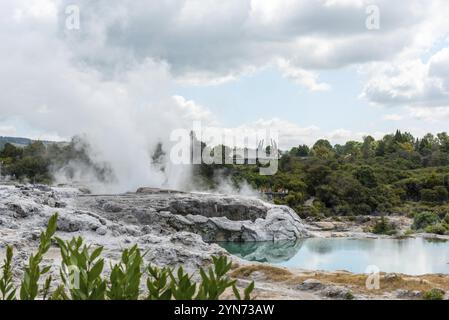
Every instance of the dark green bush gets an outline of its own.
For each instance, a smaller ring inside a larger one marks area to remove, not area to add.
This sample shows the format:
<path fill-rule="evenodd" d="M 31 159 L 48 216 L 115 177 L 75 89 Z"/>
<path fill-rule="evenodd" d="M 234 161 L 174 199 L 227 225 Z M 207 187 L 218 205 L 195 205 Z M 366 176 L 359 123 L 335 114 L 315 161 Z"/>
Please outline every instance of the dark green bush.
<path fill-rule="evenodd" d="M 443 202 L 447 201 L 449 197 L 449 193 L 446 187 L 444 186 L 437 186 L 433 188 L 436 194 L 436 200 L 439 202 Z"/>
<path fill-rule="evenodd" d="M 378 234 L 382 234 L 391 235 L 396 233 L 397 232 L 396 227 L 394 224 L 390 223 L 386 217 L 382 216 L 381 218 L 377 219 L 377 220 L 372 230 L 373 233 Z"/>
<path fill-rule="evenodd" d="M 313 206 L 307 206 L 301 205 L 303 206 L 299 206 L 295 207 L 295 210 L 299 217 L 303 218 L 304 219 L 309 217 L 317 219 L 321 218 L 324 216 L 321 210 Z"/>
<path fill-rule="evenodd" d="M 423 213 L 419 213 L 415 214 L 413 223 L 412 225 L 412 229 L 417 230 L 423 230 L 427 227 L 439 223 L 439 219 L 437 215 L 435 213 L 429 212 L 421 212 Z"/>
<path fill-rule="evenodd" d="M 438 200 L 438 195 L 436 191 L 432 189 L 424 189 L 420 191 L 420 197 L 422 201 L 427 202 L 437 202 Z"/>
<path fill-rule="evenodd" d="M 449 213 L 447 213 L 446 215 L 445 213 L 444 220 L 443 218 L 444 223 L 449 224 Z"/>
<path fill-rule="evenodd" d="M 441 223 L 437 223 L 437 224 L 427 226 L 424 230 L 428 233 L 432 233 L 441 235 L 445 235 L 448 231 L 447 225 Z"/>

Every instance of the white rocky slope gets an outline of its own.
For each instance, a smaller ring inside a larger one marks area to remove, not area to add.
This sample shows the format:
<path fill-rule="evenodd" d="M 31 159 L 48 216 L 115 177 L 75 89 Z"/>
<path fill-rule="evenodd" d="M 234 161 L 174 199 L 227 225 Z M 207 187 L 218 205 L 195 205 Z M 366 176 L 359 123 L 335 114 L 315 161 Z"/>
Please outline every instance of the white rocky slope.
<path fill-rule="evenodd" d="M 257 241 L 287 239 L 295 239 L 308 236 L 308 232 L 294 212 L 288 207 L 271 205 L 256 199 L 218 195 L 148 192 L 132 193 L 120 195 L 84 195 L 79 189 L 66 187 L 61 188 L 38 185 L 26 186 L 0 186 L 0 257 L 4 252 L 4 247 L 9 244 L 16 248 L 16 262 L 20 265 L 37 246 L 40 233 L 53 213 L 59 212 L 57 236 L 68 239 L 81 234 L 89 244 L 105 246 L 105 255 L 114 261 L 118 257 L 121 249 L 135 243 L 143 250 L 148 252 L 145 258 L 155 264 L 173 266 L 182 264 L 188 269 L 193 269 L 209 261 L 211 256 L 225 253 L 224 249 L 215 244 L 207 243 L 214 241 Z M 53 248 L 53 253 L 57 252 L 57 248 Z M 55 264 L 60 263 L 54 259 Z"/>
<path fill-rule="evenodd" d="M 308 232 L 295 212 L 287 206 L 280 206 L 269 204 L 255 198 L 193 193 L 142 193 L 107 196 L 81 196 L 76 199 L 76 207 L 99 215 L 104 218 L 114 221 L 124 221 L 132 225 L 146 225 L 160 228 L 165 232 L 187 231 L 201 235 L 202 239 L 207 242 L 222 241 L 265 241 L 297 239 L 308 236 Z"/>

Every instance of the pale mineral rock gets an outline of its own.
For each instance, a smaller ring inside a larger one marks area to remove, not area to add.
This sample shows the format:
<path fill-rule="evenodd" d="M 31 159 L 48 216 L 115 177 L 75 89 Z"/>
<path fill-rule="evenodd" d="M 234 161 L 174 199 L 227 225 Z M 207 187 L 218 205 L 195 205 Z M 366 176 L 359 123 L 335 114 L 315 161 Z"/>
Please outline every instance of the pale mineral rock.
<path fill-rule="evenodd" d="M 211 241 L 240 241 L 295 240 L 309 235 L 302 222 L 293 210 L 284 206 L 276 206 L 254 198 L 194 193 L 184 193 L 143 188 L 137 193 L 129 193 L 118 195 L 93 195 L 77 188 L 65 187 L 51 187 L 40 185 L 0 185 L 0 248 L 10 245 L 15 246 L 22 254 L 17 253 L 16 258 L 22 263 L 26 260 L 28 255 L 35 250 L 39 240 L 39 235 L 45 226 L 50 216 L 56 212 L 59 214 L 57 236 L 66 239 L 81 235 L 90 244 L 104 246 L 106 255 L 112 259 L 118 258 L 122 249 L 136 243 L 144 251 L 148 251 L 145 258 L 154 264 L 174 266 L 183 264 L 184 267 L 194 269 L 210 260 L 213 255 L 228 254 L 225 250 Z"/>

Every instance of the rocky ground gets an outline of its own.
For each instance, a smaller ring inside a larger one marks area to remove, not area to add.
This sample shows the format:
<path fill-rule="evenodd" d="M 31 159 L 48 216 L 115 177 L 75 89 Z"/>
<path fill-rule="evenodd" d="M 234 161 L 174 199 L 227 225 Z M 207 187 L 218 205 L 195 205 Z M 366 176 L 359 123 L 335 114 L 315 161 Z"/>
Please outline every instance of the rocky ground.
<path fill-rule="evenodd" d="M 208 264 L 212 255 L 229 254 L 219 246 L 209 242 L 220 241 L 257 241 L 290 240 L 312 236 L 368 236 L 358 224 L 327 221 L 304 223 L 290 207 L 273 205 L 254 198 L 208 194 L 174 192 L 167 190 L 140 188 L 138 192 L 118 195 L 93 195 L 83 188 L 61 187 L 50 187 L 42 185 L 0 185 L 0 259 L 3 260 L 5 245 L 13 245 L 15 249 L 15 275 L 18 280 L 21 276 L 21 267 L 38 245 L 40 233 L 53 213 L 59 212 L 57 235 L 65 240 L 81 234 L 89 244 L 105 246 L 105 257 L 115 261 L 119 256 L 121 249 L 136 243 L 143 251 L 147 251 L 145 258 L 148 262 L 163 266 L 184 266 L 189 272 Z M 449 291 L 449 277 L 424 278 L 399 276 L 397 286 L 389 286 L 389 291 L 369 292 L 363 289 L 366 275 L 355 275 L 348 273 L 320 273 L 301 270 L 291 270 L 243 261 L 233 256 L 234 263 L 232 274 L 242 285 L 254 278 L 256 284 L 255 297 L 267 299 L 291 299 L 410 298 L 420 298 L 420 293 L 428 287 L 438 287 Z M 53 265 L 52 272 L 58 277 L 58 249 L 54 246 L 46 257 L 46 262 Z M 404 220 L 404 230 L 409 222 Z M 417 282 L 421 285 L 410 285 Z"/>
<path fill-rule="evenodd" d="M 380 300 L 418 300 L 423 299 L 424 293 L 435 288 L 443 293 L 445 301 L 449 299 L 449 279 L 448 275 L 433 274 L 418 276 L 414 276 L 392 273 L 381 273 L 379 279 L 379 287 L 373 286 L 373 279 L 364 274 L 355 274 L 344 271 L 327 272 L 281 268 L 259 263 L 236 265 L 231 275 L 240 279 L 244 283 L 254 280 L 258 287 L 256 294 L 256 299 L 302 299 L 306 300 L 327 299 L 350 300 L 354 299 L 363 300 L 373 299 Z"/>
<path fill-rule="evenodd" d="M 329 238 L 368 238 L 401 238 L 411 236 L 432 239 L 449 240 L 449 236 L 426 233 L 416 233 L 411 230 L 413 219 L 409 217 L 398 215 L 390 215 L 388 218 L 389 223 L 393 224 L 396 229 L 396 234 L 390 235 L 374 234 L 370 232 L 373 228 L 375 224 L 379 219 L 379 216 L 367 216 L 328 218 L 318 220 L 310 219 L 304 221 L 311 236 Z"/>

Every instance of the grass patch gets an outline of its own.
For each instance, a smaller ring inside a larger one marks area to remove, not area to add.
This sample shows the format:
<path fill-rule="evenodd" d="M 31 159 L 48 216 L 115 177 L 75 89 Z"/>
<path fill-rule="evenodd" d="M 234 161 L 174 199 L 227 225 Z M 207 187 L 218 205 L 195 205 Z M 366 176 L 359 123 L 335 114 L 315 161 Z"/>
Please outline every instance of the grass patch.
<path fill-rule="evenodd" d="M 393 276 L 381 272 L 380 286 L 380 290 L 367 290 L 366 285 L 367 275 L 363 274 L 354 274 L 347 272 L 321 272 L 307 271 L 295 273 L 285 269 L 271 266 L 255 264 L 255 265 L 240 266 L 229 273 L 232 277 L 245 279 L 255 272 L 261 272 L 266 276 L 266 280 L 271 282 L 284 283 L 285 285 L 295 287 L 307 279 L 315 279 L 326 285 L 340 285 L 350 287 L 353 294 L 366 294 L 374 296 L 380 296 L 384 294 L 393 292 L 399 289 L 414 291 L 428 292 L 435 288 L 440 288 L 445 291 L 449 291 L 449 275 L 433 274 L 418 276 L 409 276 L 400 274 Z"/>
<path fill-rule="evenodd" d="M 440 289 L 434 288 L 433 288 L 430 290 L 425 292 L 423 296 L 423 299 L 426 300 L 443 300 L 444 295 L 444 291 Z"/>

